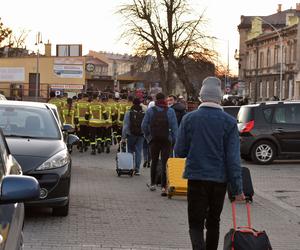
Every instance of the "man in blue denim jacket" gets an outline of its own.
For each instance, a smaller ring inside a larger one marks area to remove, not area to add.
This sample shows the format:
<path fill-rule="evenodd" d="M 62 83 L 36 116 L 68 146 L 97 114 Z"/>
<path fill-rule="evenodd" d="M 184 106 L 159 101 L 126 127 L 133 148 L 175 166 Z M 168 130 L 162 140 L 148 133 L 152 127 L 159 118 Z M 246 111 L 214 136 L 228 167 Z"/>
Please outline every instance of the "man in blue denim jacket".
<path fill-rule="evenodd" d="M 221 81 L 215 77 L 208 77 L 203 81 L 200 93 L 200 99 L 202 103 L 198 110 L 192 112 L 185 115 L 179 129 L 178 136 L 175 147 L 175 154 L 179 157 L 186 158 L 186 165 L 184 173 L 184 178 L 188 179 L 188 209 L 189 231 L 192 244 L 194 250 L 217 250 L 219 237 L 219 227 L 220 217 L 223 207 L 226 191 L 227 181 L 231 184 L 236 200 L 240 200 L 244 199 L 242 188 L 242 180 L 240 160 L 240 152 L 239 137 L 236 120 L 226 113 L 225 113 L 220 105 L 222 96 L 221 85 Z M 205 220 L 205 225 L 207 230 L 205 242 L 203 233 Z"/>
<path fill-rule="evenodd" d="M 161 195 L 166 197 L 166 164 L 172 149 L 172 145 L 174 145 L 177 137 L 178 127 L 177 120 L 175 112 L 172 108 L 168 108 L 167 103 L 165 99 L 165 95 L 159 92 L 156 96 L 155 106 L 148 109 L 145 115 L 144 119 L 142 123 L 142 128 L 144 135 L 148 142 L 150 147 L 151 161 L 151 182 L 149 186 L 150 190 L 152 191 L 156 190 L 155 183 L 157 173 L 157 169 L 159 157 L 161 157 L 162 166 L 161 175 L 161 183 L 162 191 Z M 164 114 L 165 119 L 154 127 L 152 123 L 154 116 L 158 113 Z M 152 134 L 156 131 L 164 135 L 164 139 L 158 139 Z M 166 131 L 163 129 L 166 128 Z"/>

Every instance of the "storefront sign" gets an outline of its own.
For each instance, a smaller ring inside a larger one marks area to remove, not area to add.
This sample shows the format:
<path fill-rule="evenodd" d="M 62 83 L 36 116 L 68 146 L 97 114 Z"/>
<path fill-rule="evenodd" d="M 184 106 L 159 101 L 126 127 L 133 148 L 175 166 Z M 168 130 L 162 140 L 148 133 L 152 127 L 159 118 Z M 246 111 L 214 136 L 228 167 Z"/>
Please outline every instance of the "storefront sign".
<path fill-rule="evenodd" d="M 53 89 L 68 89 L 77 90 L 81 90 L 83 89 L 83 85 L 78 85 L 76 84 L 72 85 L 56 84 L 55 85 L 51 85 L 50 88 Z"/>
<path fill-rule="evenodd" d="M 0 82 L 24 82 L 25 80 L 25 69 L 22 67 L 0 67 Z"/>
<path fill-rule="evenodd" d="M 54 72 L 57 77 L 64 78 L 83 78 L 83 66 L 81 65 L 54 65 Z"/>

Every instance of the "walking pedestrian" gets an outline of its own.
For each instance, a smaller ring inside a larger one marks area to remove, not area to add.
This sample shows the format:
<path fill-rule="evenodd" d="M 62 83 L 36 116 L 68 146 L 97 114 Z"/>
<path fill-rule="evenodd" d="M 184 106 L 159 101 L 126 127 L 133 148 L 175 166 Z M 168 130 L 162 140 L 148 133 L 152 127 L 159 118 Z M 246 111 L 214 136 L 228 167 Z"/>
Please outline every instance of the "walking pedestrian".
<path fill-rule="evenodd" d="M 236 200 L 243 200 L 242 181 L 240 159 L 240 151 L 239 138 L 236 120 L 222 110 L 220 105 L 222 97 L 221 82 L 217 77 L 208 77 L 203 81 L 200 93 L 200 99 L 202 103 L 199 107 L 199 109 L 185 115 L 180 125 L 178 137 L 175 147 L 175 154 L 179 157 L 186 158 L 186 166 L 184 172 L 184 178 L 188 179 L 188 210 L 189 232 L 192 244 L 193 250 L 217 250 L 218 246 L 220 217 L 223 207 L 227 184 L 229 182 L 233 190 Z M 204 224 L 206 228 L 206 240 L 204 240 Z"/>
<path fill-rule="evenodd" d="M 161 195 L 166 197 L 166 164 L 169 157 L 172 146 L 175 142 L 177 135 L 178 127 L 176 117 L 174 109 L 168 108 L 164 93 L 158 93 L 156 96 L 155 106 L 148 109 L 145 115 L 144 119 L 142 123 L 142 129 L 146 138 L 149 143 L 150 147 L 151 161 L 151 182 L 149 186 L 151 191 L 155 191 L 156 178 L 157 168 L 160 155 L 161 157 L 161 185 L 162 191 Z"/>
<path fill-rule="evenodd" d="M 186 108 L 184 104 L 177 101 L 177 97 L 174 95 L 169 95 L 168 98 L 168 106 L 173 109 L 174 109 L 176 116 L 178 124 L 179 127 L 181 121 L 183 117 L 186 113 Z"/>
<path fill-rule="evenodd" d="M 140 175 L 140 169 L 141 161 L 143 146 L 144 139 L 142 130 L 141 126 L 145 113 L 142 108 L 140 100 L 136 97 L 133 101 L 133 104 L 130 110 L 125 113 L 123 128 L 122 133 L 122 139 L 123 143 L 127 138 L 128 147 L 128 151 L 129 153 L 133 153 L 135 156 L 135 175 Z"/>

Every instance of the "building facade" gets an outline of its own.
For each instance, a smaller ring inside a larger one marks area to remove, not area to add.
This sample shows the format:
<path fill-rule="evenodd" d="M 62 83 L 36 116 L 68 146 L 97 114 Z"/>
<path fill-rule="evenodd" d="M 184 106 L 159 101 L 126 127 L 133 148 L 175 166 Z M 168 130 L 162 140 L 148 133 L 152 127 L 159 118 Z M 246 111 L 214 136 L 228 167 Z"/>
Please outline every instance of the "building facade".
<path fill-rule="evenodd" d="M 16 57 L 0 57 L 0 90 L 6 96 L 13 99 L 45 99 L 49 97 L 49 92 L 54 90 L 58 94 L 67 93 L 71 96 L 83 90 L 85 86 L 85 73 L 86 57 L 80 56 L 51 56 L 51 44 L 45 44 L 45 55 L 35 55 L 29 54 Z"/>
<path fill-rule="evenodd" d="M 300 5 L 296 4 L 296 9 L 291 9 L 282 11 L 279 4 L 277 13 L 267 16 L 241 16 L 241 22 L 238 27 L 240 38 L 240 43 L 239 54 L 237 58 L 239 61 L 239 81 L 244 85 L 243 95 L 249 96 L 252 102 L 272 100 L 279 98 L 283 100 L 300 100 L 300 32 Z"/>

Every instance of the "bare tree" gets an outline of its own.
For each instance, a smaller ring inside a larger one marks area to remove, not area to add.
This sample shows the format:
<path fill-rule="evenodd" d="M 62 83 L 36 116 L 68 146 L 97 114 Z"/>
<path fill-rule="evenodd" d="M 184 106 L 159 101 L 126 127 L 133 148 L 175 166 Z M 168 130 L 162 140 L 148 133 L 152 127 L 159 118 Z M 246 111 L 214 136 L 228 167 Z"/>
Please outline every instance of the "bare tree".
<path fill-rule="evenodd" d="M 175 73 L 186 88 L 187 94 L 192 96 L 196 93 L 194 85 L 191 82 L 187 73 L 186 64 L 189 60 L 195 58 L 202 58 L 206 60 L 214 54 L 208 48 L 207 41 L 210 38 L 200 31 L 206 21 L 203 14 L 194 19 L 188 17 L 191 12 L 187 0 L 132 0 L 132 3 L 121 6 L 118 12 L 124 17 L 125 31 L 122 36 L 129 39 L 136 48 L 137 54 L 142 55 L 152 54 L 156 56 L 158 64 L 161 84 L 164 91 L 169 93 L 172 89 L 172 80 Z"/>
<path fill-rule="evenodd" d="M 7 39 L 12 32 L 13 31 L 9 28 L 3 26 L 5 25 L 1 22 L 1 17 L 0 20 L 0 46 L 2 42 Z"/>
<path fill-rule="evenodd" d="M 23 29 L 19 31 L 21 32 L 15 33 L 11 33 L 8 38 L 8 42 L 11 47 L 18 48 L 25 48 L 26 46 L 26 40 L 28 36 L 29 32 L 28 30 L 24 29 Z"/>

